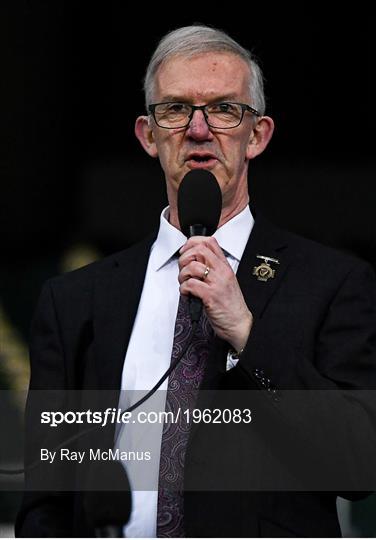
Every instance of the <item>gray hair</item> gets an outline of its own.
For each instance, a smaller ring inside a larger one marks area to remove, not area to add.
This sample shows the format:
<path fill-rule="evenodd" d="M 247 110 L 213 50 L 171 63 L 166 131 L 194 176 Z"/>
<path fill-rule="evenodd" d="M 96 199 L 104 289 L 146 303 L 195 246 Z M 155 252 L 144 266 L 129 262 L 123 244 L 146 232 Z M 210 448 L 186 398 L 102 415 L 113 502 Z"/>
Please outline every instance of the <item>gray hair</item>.
<path fill-rule="evenodd" d="M 265 112 L 265 101 L 263 79 L 262 71 L 256 62 L 251 52 L 244 48 L 223 31 L 203 25 L 193 25 L 179 28 L 165 35 L 159 43 L 148 65 L 144 81 L 144 88 L 146 103 L 146 108 L 153 101 L 153 97 L 155 77 L 158 69 L 164 62 L 174 56 L 179 56 L 192 57 L 199 54 L 209 52 L 226 52 L 234 54 L 238 56 L 244 60 L 248 66 L 250 71 L 250 92 L 251 104 L 262 116 Z"/>

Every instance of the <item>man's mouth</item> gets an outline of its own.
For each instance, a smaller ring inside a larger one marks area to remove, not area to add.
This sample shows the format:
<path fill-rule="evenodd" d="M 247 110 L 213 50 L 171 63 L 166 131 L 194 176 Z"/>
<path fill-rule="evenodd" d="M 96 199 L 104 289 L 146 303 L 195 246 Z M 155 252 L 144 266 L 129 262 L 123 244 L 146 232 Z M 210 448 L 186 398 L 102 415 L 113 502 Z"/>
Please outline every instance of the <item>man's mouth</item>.
<path fill-rule="evenodd" d="M 206 153 L 192 153 L 187 156 L 186 162 L 190 168 L 208 168 L 213 167 L 218 160 L 214 154 Z"/>

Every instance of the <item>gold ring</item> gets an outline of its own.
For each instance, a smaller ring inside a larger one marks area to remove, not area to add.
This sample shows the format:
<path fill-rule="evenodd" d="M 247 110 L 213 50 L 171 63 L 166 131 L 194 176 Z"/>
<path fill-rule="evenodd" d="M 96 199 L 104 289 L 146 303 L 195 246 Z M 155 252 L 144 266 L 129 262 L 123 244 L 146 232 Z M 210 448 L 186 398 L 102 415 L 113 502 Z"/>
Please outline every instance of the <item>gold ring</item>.
<path fill-rule="evenodd" d="M 207 277 L 210 271 L 210 269 L 207 265 L 206 267 L 203 275 L 203 278 L 201 279 L 205 280 Z"/>

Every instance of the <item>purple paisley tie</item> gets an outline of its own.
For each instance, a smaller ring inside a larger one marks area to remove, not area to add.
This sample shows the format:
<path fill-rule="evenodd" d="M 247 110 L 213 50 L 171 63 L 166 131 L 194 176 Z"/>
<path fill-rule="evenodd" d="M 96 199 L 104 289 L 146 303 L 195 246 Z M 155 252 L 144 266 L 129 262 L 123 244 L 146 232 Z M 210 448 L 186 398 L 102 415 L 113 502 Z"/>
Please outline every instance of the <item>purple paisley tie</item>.
<path fill-rule="evenodd" d="M 166 411 L 171 411 L 176 419 L 180 408 L 180 412 L 177 423 L 165 422 L 163 429 L 159 475 L 158 507 L 157 520 L 157 537 L 184 537 L 183 520 L 183 480 L 185 456 L 190 426 L 183 412 L 187 409 L 192 410 L 195 405 L 199 387 L 203 378 L 206 363 L 214 336 L 213 330 L 203 310 L 193 341 L 174 371 L 170 374 L 166 399 Z M 189 312 L 189 301 L 187 296 L 180 296 L 175 328 L 171 362 L 175 361 L 189 340 L 192 327 Z"/>

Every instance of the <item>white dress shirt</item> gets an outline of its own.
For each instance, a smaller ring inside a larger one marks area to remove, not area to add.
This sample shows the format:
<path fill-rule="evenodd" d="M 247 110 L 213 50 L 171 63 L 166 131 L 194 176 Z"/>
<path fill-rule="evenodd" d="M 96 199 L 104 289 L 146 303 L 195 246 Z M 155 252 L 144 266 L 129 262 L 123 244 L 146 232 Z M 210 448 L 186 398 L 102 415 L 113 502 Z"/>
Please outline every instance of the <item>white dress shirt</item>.
<path fill-rule="evenodd" d="M 121 395 L 119 405 L 123 410 L 139 399 L 141 393 L 129 392 L 133 390 L 140 391 L 144 394 L 154 386 L 170 366 L 174 335 L 174 329 L 179 300 L 178 261 L 174 256 L 187 240 L 183 233 L 168 223 L 168 207 L 162 211 L 158 236 L 151 249 L 142 294 L 125 358 L 122 376 Z M 147 441 L 154 441 L 152 451 L 152 461 L 133 464 L 122 462 L 127 471 L 132 489 L 132 512 L 129 522 L 124 528 L 124 536 L 137 538 L 156 537 L 159 462 L 163 425 L 159 423 L 147 425 Z M 218 229 L 214 235 L 232 268 L 236 272 L 254 223 L 248 204 L 245 209 Z M 115 447 L 123 451 L 139 451 L 142 446 L 142 437 L 133 424 L 123 424 L 118 432 Z M 144 411 L 147 402 L 151 410 L 164 409 L 168 380 L 159 388 L 165 392 L 158 392 L 142 406 Z M 157 403 L 157 395 L 164 396 L 164 401 Z M 142 481 L 139 480 L 142 466 Z M 234 366 L 228 365 L 228 369 Z"/>

